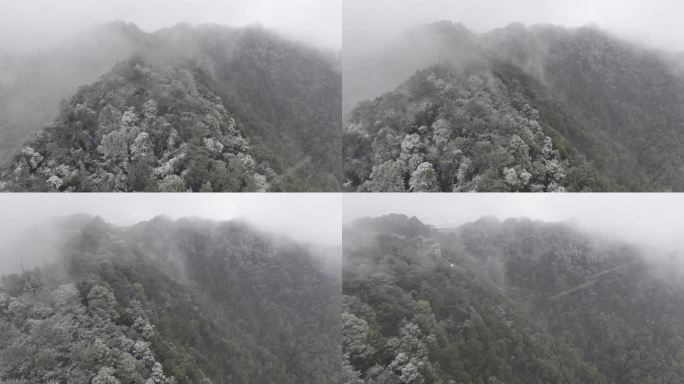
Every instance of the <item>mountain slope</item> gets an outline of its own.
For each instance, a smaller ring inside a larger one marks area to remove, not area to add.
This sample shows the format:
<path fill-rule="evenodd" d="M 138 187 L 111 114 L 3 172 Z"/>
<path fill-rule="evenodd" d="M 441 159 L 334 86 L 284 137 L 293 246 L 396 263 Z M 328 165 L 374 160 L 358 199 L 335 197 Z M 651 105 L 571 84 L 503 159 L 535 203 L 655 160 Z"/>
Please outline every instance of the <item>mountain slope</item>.
<path fill-rule="evenodd" d="M 114 22 L 88 29 L 52 48 L 19 56 L 8 55 L 6 59 L 0 58 L 0 163 L 6 163 L 16 151 L 19 146 L 41 128 L 51 122 L 59 111 L 60 101 L 71 96 L 80 86 L 94 82 L 113 67 L 116 63 L 124 60 L 137 51 L 143 50 L 146 42 L 143 32 L 133 25 L 120 22 Z"/>
<path fill-rule="evenodd" d="M 681 269 L 663 265 L 669 275 L 647 262 L 639 251 L 625 244 L 594 239 L 568 226 L 527 221 L 484 219 L 444 233 L 427 227 L 421 231 L 398 233 L 385 225 L 388 219 L 403 227 L 409 218 L 394 216 L 367 221 L 361 226 L 353 225 L 345 230 L 343 346 L 350 382 L 376 383 L 381 382 L 441 383 L 458 382 L 487 383 L 544 383 L 548 382 L 635 383 L 679 382 L 684 376 L 684 332 Z M 368 226 L 377 228 L 369 233 Z"/>
<path fill-rule="evenodd" d="M 39 140 L 57 149 L 39 154 L 48 162 L 80 166 L 80 151 L 89 152 L 90 148 L 78 142 L 60 141 L 53 143 L 54 136 L 44 131 L 67 131 L 63 135 L 90 135 L 79 127 L 91 124 L 87 117 L 77 116 L 78 105 L 83 103 L 83 93 L 91 93 L 90 108 L 100 113 L 95 103 L 113 103 L 105 97 L 108 92 L 117 93 L 124 98 L 115 104 L 121 114 L 131 109 L 141 117 L 145 100 L 132 100 L 131 89 L 139 87 L 137 98 L 170 98 L 173 109 L 160 111 L 165 116 L 166 128 L 156 129 L 164 136 L 170 136 L 173 130 L 186 130 L 187 136 L 179 144 L 190 142 L 204 150 L 191 149 L 185 161 L 196 157 L 195 176 L 183 174 L 183 167 L 161 174 L 151 175 L 145 170 L 139 172 L 126 167 L 120 172 L 105 169 L 117 182 L 105 182 L 100 187 L 78 181 L 56 186 L 46 181 L 54 174 L 29 167 L 27 176 L 21 163 L 21 154 L 28 149 L 19 150 L 5 170 L 9 190 L 111 190 L 132 191 L 173 189 L 178 190 L 239 191 L 244 190 L 339 190 L 340 168 L 340 107 L 341 77 L 334 60 L 319 52 L 281 38 L 271 32 L 255 27 L 237 29 L 210 25 L 195 27 L 181 25 L 149 34 L 141 33 L 131 38 L 131 53 L 127 62 L 134 68 L 136 63 L 158 75 L 145 80 L 145 75 L 135 76 L 121 63 L 95 83 L 83 88 L 64 107 L 53 124 L 38 134 L 39 138 L 26 144 L 33 148 Z M 108 167 L 105 157 L 91 154 L 79 178 L 100 180 L 99 169 Z M 240 134 L 224 132 L 238 147 L 248 146 L 252 149 L 225 148 L 235 144 L 220 142 L 222 138 L 207 134 L 206 129 L 216 130 L 215 124 L 239 125 Z M 215 109 L 224 109 L 235 122 L 201 122 L 191 115 L 188 122 L 183 122 L 184 114 L 197 115 L 202 107 L 202 114 L 216 115 Z M 168 153 L 171 157 L 165 157 L 158 144 L 154 167 L 159 167 L 179 153 Z M 191 89 L 174 88 L 171 95 L 159 95 L 161 91 L 170 92 L 174 82 L 199 88 L 203 100 Z M 241 153 L 248 154 L 260 161 L 233 159 Z M 113 84 L 112 77 L 122 76 L 124 81 Z M 93 137 L 91 145 L 100 146 L 99 137 Z M 175 176 L 172 181 L 162 182 L 165 176 Z M 109 128 L 100 126 L 97 130 L 107 133 Z M 93 89 L 100 89 L 101 94 L 93 95 Z M 202 145 L 203 139 L 212 139 L 210 143 Z M 128 146 L 132 146 L 134 138 L 129 138 Z M 56 175 L 62 180 L 67 175 Z"/>
<path fill-rule="evenodd" d="M 7 336 L 0 346 L 0 378 L 4 381 L 32 382 L 39 381 L 158 383 L 282 382 L 287 383 L 333 383 L 337 376 L 339 359 L 336 348 L 338 330 L 339 278 L 325 273 L 308 252 L 294 243 L 281 248 L 269 236 L 261 234 L 240 223 L 222 223 L 181 220 L 176 222 L 160 218 L 128 228 L 114 228 L 97 219 L 79 218 L 63 223 L 69 239 L 62 262 L 45 271 L 39 270 L 3 277 L 0 292 L 0 327 Z M 220 282 L 214 278 L 210 272 L 224 274 Z M 300 306 L 309 306 L 307 311 L 301 311 Z"/>
<path fill-rule="evenodd" d="M 516 56 L 525 59 L 527 64 L 517 63 L 527 69 L 531 63 L 539 67 L 546 85 L 588 128 L 605 134 L 629 150 L 648 173 L 654 185 L 658 185 L 661 190 L 673 189 L 679 191 L 682 187 L 682 150 L 684 111 L 681 104 L 684 99 L 684 80 L 677 68 L 667 61 L 661 53 L 629 44 L 595 28 L 580 28 L 575 30 L 539 26 L 530 28 L 527 34 L 540 43 L 522 47 L 513 45 L 508 48 L 516 51 Z M 493 40 L 502 40 L 498 35 L 516 36 L 522 33 L 521 27 L 515 25 L 501 31 L 495 31 Z M 500 41 L 494 48 L 506 53 Z"/>
<path fill-rule="evenodd" d="M 346 171 L 345 184 L 349 190 L 387 190 L 382 186 L 375 186 L 370 174 L 375 166 L 381 174 L 382 152 L 368 145 L 377 139 L 376 130 L 362 130 L 366 143 L 362 151 L 355 133 L 362 121 L 377 123 L 389 117 L 406 120 L 406 125 L 415 130 L 425 123 L 416 122 L 416 110 L 431 108 L 440 109 L 436 114 L 467 115 L 465 123 L 447 115 L 445 132 L 465 143 L 466 148 L 457 147 L 470 159 L 468 151 L 476 149 L 473 144 L 485 136 L 487 143 L 497 149 L 490 151 L 496 157 L 502 145 L 498 142 L 510 140 L 510 124 L 499 121 L 520 119 L 507 105 L 513 105 L 519 112 L 524 103 L 539 113 L 537 121 L 541 126 L 543 134 L 551 138 L 553 147 L 559 150 L 561 161 L 568 161 L 567 177 L 536 184 L 547 190 L 551 181 L 567 190 L 618 191 L 680 190 L 682 177 L 681 141 L 683 137 L 684 110 L 681 106 L 684 95 L 684 79 L 678 69 L 661 53 L 637 47 L 590 27 L 571 29 L 549 26 L 524 27 L 518 24 L 484 34 L 475 34 L 449 22 L 439 22 L 408 33 L 423 48 L 415 58 L 405 47 L 392 48 L 377 54 L 387 60 L 401 60 L 406 69 L 397 73 L 384 73 L 382 84 L 401 84 L 397 90 L 383 95 L 389 89 L 377 89 L 355 94 L 353 84 L 360 83 L 378 71 L 366 67 L 369 73 L 353 70 L 345 98 L 355 101 L 366 95 L 381 95 L 374 103 L 382 105 L 371 111 L 361 102 L 347 117 L 343 147 Z M 476 176 L 490 181 L 479 187 L 472 183 L 473 176 L 454 177 L 462 163 L 460 159 L 437 165 L 438 159 L 454 157 L 454 150 L 444 149 L 425 141 L 426 151 L 433 153 L 432 159 L 426 159 L 436 174 L 439 190 L 539 190 L 538 186 L 526 189 L 506 182 L 507 177 L 514 178 L 510 168 L 524 168 L 526 161 L 506 159 L 488 160 L 476 170 Z M 473 76 L 495 79 L 499 84 L 489 85 L 489 97 L 496 101 L 479 121 L 473 121 L 465 104 L 471 100 L 472 85 L 467 81 Z M 427 84 L 417 89 L 409 84 L 425 81 L 427 71 L 451 88 L 448 94 L 426 94 Z M 409 181 L 413 173 L 424 171 L 409 163 L 403 170 L 392 169 L 405 178 L 404 189 L 411 189 Z M 388 100 L 395 100 L 397 92 L 405 94 L 412 103 L 401 105 L 395 110 L 387 106 Z M 399 129 L 399 141 L 410 131 Z M 472 129 L 463 133 L 463 124 Z M 363 158 L 362 152 L 368 152 L 368 158 Z"/>
<path fill-rule="evenodd" d="M 645 259 L 650 256 L 627 244 L 594 239 L 567 226 L 538 223 L 508 221 L 501 223 L 475 223 L 463 228 L 460 237 L 465 249 L 480 265 L 501 263 L 505 271 L 506 286 L 510 296 L 528 304 L 531 316 L 544 323 L 551 333 L 573 344 L 612 382 L 677 382 L 684 376 L 684 356 L 683 321 L 684 303 L 682 299 L 681 268 L 676 259 L 656 261 Z M 490 249 L 482 248 L 485 243 Z"/>
<path fill-rule="evenodd" d="M 493 64 L 490 69 L 474 68 L 463 71 L 436 67 L 419 72 L 394 92 L 367 103 L 361 104 L 352 112 L 344 137 L 345 172 L 346 187 L 351 190 L 386 191 L 544 191 L 609 189 L 617 184 L 611 177 L 598 175 L 591 163 L 570 144 L 582 140 L 587 143 L 594 137 L 588 137 L 566 112 L 558 108 L 553 99 L 534 88 L 538 84 L 507 64 Z M 611 146 L 611 142 L 597 141 L 592 144 L 601 149 Z M 562 133 L 553 128 L 558 121 L 564 124 Z"/>
<path fill-rule="evenodd" d="M 398 382 L 415 383 L 451 383 L 455 382 L 486 383 L 605 382 L 603 377 L 566 344 L 560 343 L 524 316 L 518 307 L 494 287 L 480 282 L 469 270 L 449 261 L 451 250 L 436 240 L 439 234 L 425 225 L 422 230 L 397 233 L 380 223 L 390 221 L 403 228 L 409 219 L 399 215 L 376 219 L 358 227 L 356 223 L 345 230 L 345 245 L 343 281 L 345 300 L 343 319 L 343 352 L 354 375 L 363 383 Z M 368 226 L 377 228 L 368 234 Z"/>
<path fill-rule="evenodd" d="M 155 46 L 159 47 L 160 56 L 193 63 L 213 80 L 216 92 L 227 102 L 227 109 L 235 111 L 246 126 L 246 135 L 263 143 L 263 153 L 280 166 L 287 175 L 288 190 L 339 190 L 340 169 L 341 103 L 341 76 L 336 59 L 328 55 L 284 39 L 271 32 L 256 27 L 240 29 L 209 25 L 193 28 L 182 24 L 173 28 L 160 30 L 154 36 Z"/>
<path fill-rule="evenodd" d="M 141 60 L 134 59 L 120 65 L 92 86 L 84 87 L 63 108 L 55 124 L 46 128 L 35 141 L 31 142 L 16 155 L 14 164 L 7 177 L 9 190 L 106 191 L 142 191 L 229 190 L 236 191 L 265 189 L 273 177 L 273 171 L 264 165 L 258 166 L 251 155 L 249 145 L 239 132 L 236 121 L 228 115 L 219 98 L 197 79 L 190 70 L 171 67 L 150 65 Z"/>

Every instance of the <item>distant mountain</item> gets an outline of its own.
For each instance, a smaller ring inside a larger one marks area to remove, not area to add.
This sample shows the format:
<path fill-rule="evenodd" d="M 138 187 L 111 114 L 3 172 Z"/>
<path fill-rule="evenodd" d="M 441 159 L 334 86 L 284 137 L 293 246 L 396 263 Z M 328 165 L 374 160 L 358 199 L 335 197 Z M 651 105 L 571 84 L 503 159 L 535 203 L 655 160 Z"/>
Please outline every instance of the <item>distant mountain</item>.
<path fill-rule="evenodd" d="M 340 125 L 341 75 L 335 58 L 284 39 L 259 27 L 233 28 L 210 25 L 195 27 L 183 24 L 153 33 L 145 33 L 130 25 L 112 24 L 115 36 L 125 31 L 127 49 L 120 54 L 98 57 L 112 69 L 90 85 L 83 87 L 71 99 L 64 103 L 56 120 L 16 152 L 4 173 L 5 190 L 83 191 L 98 190 L 129 191 L 177 190 L 210 191 L 303 190 L 332 191 L 340 189 Z M 141 134 L 151 140 L 150 151 L 154 152 L 142 169 L 134 154 L 137 138 Z M 121 155 L 113 162 L 105 154 L 103 137 L 111 142 L 114 134 L 128 137 L 119 144 Z M 83 56 L 60 53 L 75 60 L 76 66 L 85 65 Z M 20 137 L 26 137 L 32 131 L 22 123 L 17 131 Z M 61 68 L 72 68 L 68 63 L 51 62 L 47 56 L 48 64 Z M 32 165 L 30 158 L 35 151 L 42 160 Z M 171 144 L 167 139 L 181 131 L 182 135 Z M 118 121 L 110 119 L 125 115 L 134 120 Z M 148 107 L 153 105 L 160 108 L 150 115 Z M 11 118 L 7 124 L 16 124 L 21 118 Z M 28 104 L 17 98 L 19 108 Z M 136 68 L 145 72 L 134 75 Z M 41 72 L 28 70 L 27 75 Z M 112 116 L 101 116 L 103 110 Z M 106 125 L 100 118 L 111 120 Z"/>
<path fill-rule="evenodd" d="M 326 273 L 316 256 L 297 244 L 274 239 L 239 222 L 218 222 L 159 218 L 127 228 L 114 227 L 97 218 L 76 217 L 60 222 L 64 241 L 61 258 L 44 269 L 4 276 L 0 280 L 0 378 L 2 382 L 144 383 L 243 383 L 266 382 L 299 383 L 337 383 L 339 370 L 339 274 Z"/>
<path fill-rule="evenodd" d="M 409 383 L 645 383 L 678 382 L 684 378 L 684 292 L 681 263 L 674 259 L 659 261 L 630 245 L 591 236 L 568 225 L 516 220 L 483 219 L 448 231 L 431 230 L 429 234 L 388 231 L 387 220 L 393 220 L 395 228 L 408 226 L 409 218 L 397 215 L 376 219 L 378 231 L 369 234 L 367 228 L 373 221 L 367 218 L 359 228 L 355 223 L 345 229 L 343 285 L 344 301 L 343 330 L 344 373 L 348 383 L 404 382 Z"/>
<path fill-rule="evenodd" d="M 345 110 L 356 106 L 346 114 L 343 143 L 346 189 L 364 191 L 416 191 L 429 190 L 452 191 L 678 191 L 684 189 L 684 152 L 680 149 L 684 135 L 684 77 L 674 55 L 653 51 L 627 43 L 593 27 L 571 29 L 542 25 L 527 28 L 517 23 L 485 34 L 471 33 L 459 24 L 440 22 L 412 30 L 402 41 L 371 53 L 352 55 L 345 64 Z M 401 62 L 379 72 L 379 64 Z M 359 84 L 377 84 L 364 90 Z"/>

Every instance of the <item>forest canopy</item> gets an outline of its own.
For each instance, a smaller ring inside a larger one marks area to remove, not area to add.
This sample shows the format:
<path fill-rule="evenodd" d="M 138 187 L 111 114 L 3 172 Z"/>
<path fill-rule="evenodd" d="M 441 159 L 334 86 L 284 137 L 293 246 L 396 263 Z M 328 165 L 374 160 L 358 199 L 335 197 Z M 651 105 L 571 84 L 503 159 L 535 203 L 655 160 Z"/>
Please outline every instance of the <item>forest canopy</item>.
<path fill-rule="evenodd" d="M 680 191 L 683 187 L 682 158 L 684 77 L 673 55 L 643 48 L 615 37 L 595 27 L 568 28 L 549 25 L 524 26 L 517 23 L 482 34 L 470 32 L 463 25 L 445 21 L 418 27 L 408 32 L 398 41 L 366 55 L 352 56 L 345 68 L 345 103 L 348 107 L 343 130 L 344 186 L 347 191 L 393 192 L 468 191 L 512 192 L 593 191 Z"/>
<path fill-rule="evenodd" d="M 195 219 L 171 220 L 162 216 L 130 227 L 116 227 L 97 217 L 75 216 L 59 221 L 64 241 L 60 260 L 43 268 L 2 276 L 0 283 L 0 381 L 22 383 L 45 382 L 94 383 L 243 383 L 266 382 L 297 383 L 337 383 L 339 371 L 339 275 L 333 272 L 306 246 L 272 237 L 239 221 L 220 222 Z"/>
<path fill-rule="evenodd" d="M 336 191 L 340 190 L 341 74 L 336 59 L 330 55 L 288 40 L 260 27 L 233 28 L 214 25 L 191 26 L 184 23 L 149 34 L 131 24 L 111 23 L 80 43 L 85 53 L 69 47 L 58 47 L 51 53 L 22 65 L 24 58 L 11 61 L 6 70 L 9 83 L 0 82 L 0 116 L 0 133 L 3 139 L 2 155 L 10 161 L 0 172 L 0 189 L 10 191 L 153 191 L 170 192 L 193 191 L 215 192 L 266 191 Z M 66 71 L 58 82 L 53 81 L 54 65 Z M 86 73 L 72 73 L 82 66 L 87 67 Z M 54 118 L 45 128 L 35 125 Z M 57 112 L 60 98 L 65 98 Z"/>
<path fill-rule="evenodd" d="M 348 383 L 613 383 L 657 383 L 681 381 L 684 377 L 684 269 L 679 257 L 674 256 L 656 265 L 643 250 L 627 243 L 589 234 L 569 224 L 516 219 L 502 221 L 489 217 L 451 229 L 438 229 L 402 215 L 390 216 L 362 219 L 346 226 L 343 259 L 343 370 Z"/>

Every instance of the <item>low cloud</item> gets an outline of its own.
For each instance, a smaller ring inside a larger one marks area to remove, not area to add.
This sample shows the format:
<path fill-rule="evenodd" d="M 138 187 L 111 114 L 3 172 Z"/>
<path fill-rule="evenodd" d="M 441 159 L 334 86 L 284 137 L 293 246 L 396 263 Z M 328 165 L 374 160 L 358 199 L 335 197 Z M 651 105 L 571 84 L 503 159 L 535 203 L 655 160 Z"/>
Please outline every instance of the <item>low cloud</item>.
<path fill-rule="evenodd" d="M 60 237 L 53 235 L 52 227 L 46 224 L 49 220 L 79 214 L 99 216 L 108 223 L 119 226 L 129 226 L 161 215 L 176 219 L 184 217 L 193 217 L 222 221 L 238 219 L 246 221 L 257 229 L 279 236 L 284 236 L 301 243 L 309 244 L 316 249 L 333 249 L 341 247 L 341 195 L 337 194 L 149 194 L 0 194 L 0 210 L 3 214 L 0 220 L 0 273 L 17 272 L 20 268 L 23 256 L 26 269 L 41 265 L 54 259 Z"/>
<path fill-rule="evenodd" d="M 258 24 L 274 29 L 290 38 L 306 42 L 319 48 L 339 50 L 341 46 L 341 21 L 340 16 L 341 0 L 252 0 L 248 1 L 226 0 L 175 0 L 171 2 L 162 0 L 59 0 L 32 0 L 26 1 L 8 0 L 0 3 L 0 51 L 19 52 L 23 53 L 51 45 L 93 25 L 116 20 L 121 20 L 134 23 L 144 30 L 150 32 L 182 22 L 194 24 L 211 23 L 235 26 Z"/>

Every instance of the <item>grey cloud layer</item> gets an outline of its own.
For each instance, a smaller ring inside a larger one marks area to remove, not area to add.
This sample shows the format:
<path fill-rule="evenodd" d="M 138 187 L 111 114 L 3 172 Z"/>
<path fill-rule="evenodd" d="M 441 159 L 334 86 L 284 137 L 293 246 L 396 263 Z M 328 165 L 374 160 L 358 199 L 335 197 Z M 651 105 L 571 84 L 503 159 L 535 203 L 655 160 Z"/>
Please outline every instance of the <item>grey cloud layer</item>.
<path fill-rule="evenodd" d="M 684 3 L 668 0 L 573 0 L 453 0 L 345 0 L 343 9 L 344 41 L 345 49 L 353 49 L 357 46 L 366 44 L 370 41 L 382 39 L 418 24 L 441 20 L 459 21 L 470 29 L 479 32 L 485 32 L 495 28 L 502 27 L 512 22 L 521 22 L 528 25 L 540 23 L 546 23 L 573 26 L 596 24 L 628 39 L 637 40 L 656 47 L 678 50 L 684 50 L 684 27 L 681 22 L 681 16 L 684 10 Z"/>
<path fill-rule="evenodd" d="M 341 241 L 340 225 L 341 221 L 341 196 L 333 194 L 71 194 L 67 195 L 47 194 L 5 194 L 0 196 L 0 210 L 3 214 L 0 220 L 0 233 L 6 238 L 30 226 L 51 218 L 67 216 L 80 213 L 100 216 L 107 222 L 124 226 L 147 220 L 159 215 L 164 215 L 172 218 L 191 217 L 219 220 L 244 219 L 264 230 L 289 236 L 297 241 L 317 243 L 322 246 L 338 246 Z"/>
<path fill-rule="evenodd" d="M 683 237 L 684 229 L 684 195 L 680 194 L 535 194 L 500 194 L 496 193 L 446 194 L 377 194 L 369 195 L 345 194 L 343 201 L 344 210 L 343 221 L 348 223 L 359 217 L 378 216 L 393 213 L 400 213 L 417 217 L 430 224 L 442 227 L 454 227 L 487 216 L 493 216 L 500 219 L 525 217 L 533 219 L 553 222 L 566 221 L 575 223 L 586 229 L 645 245 L 684 249 Z"/>
<path fill-rule="evenodd" d="M 341 21 L 340 16 L 341 0 L 252 0 L 248 1 L 236 0 L 97 0 L 5 0 L 0 3 L 0 50 L 24 52 L 34 47 L 43 47 L 91 25 L 116 20 L 122 20 L 135 23 L 144 30 L 151 31 L 183 22 L 195 24 L 206 23 L 215 23 L 236 26 L 258 23 L 278 31 L 294 39 L 305 41 L 320 48 L 339 50 L 341 45 Z"/>

